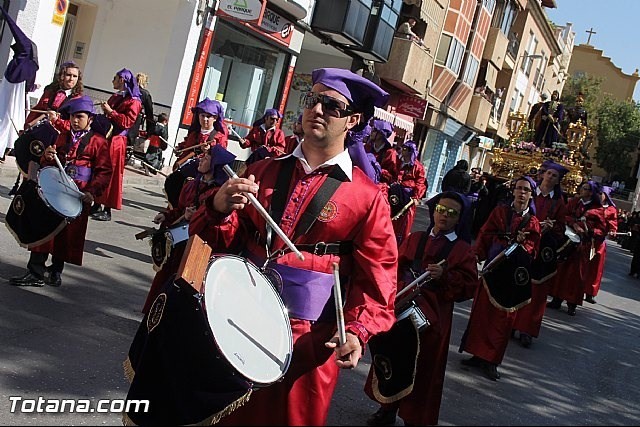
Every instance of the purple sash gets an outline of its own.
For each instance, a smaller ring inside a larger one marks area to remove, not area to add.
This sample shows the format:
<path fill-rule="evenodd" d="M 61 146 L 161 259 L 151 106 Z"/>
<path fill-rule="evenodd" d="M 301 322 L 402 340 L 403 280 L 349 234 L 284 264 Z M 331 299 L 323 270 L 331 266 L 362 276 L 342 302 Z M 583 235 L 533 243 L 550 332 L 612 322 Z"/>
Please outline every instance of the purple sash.
<path fill-rule="evenodd" d="M 74 164 L 68 164 L 65 168 L 66 174 L 76 181 L 89 182 L 91 178 L 92 174 L 92 169 L 88 167 L 82 166 L 77 166 Z"/>

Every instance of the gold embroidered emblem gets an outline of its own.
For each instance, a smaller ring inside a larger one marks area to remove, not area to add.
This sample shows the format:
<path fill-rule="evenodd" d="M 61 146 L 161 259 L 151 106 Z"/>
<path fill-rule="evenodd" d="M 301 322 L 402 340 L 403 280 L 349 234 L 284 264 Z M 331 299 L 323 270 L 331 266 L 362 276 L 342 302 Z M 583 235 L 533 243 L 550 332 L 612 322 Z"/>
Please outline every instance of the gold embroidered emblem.
<path fill-rule="evenodd" d="M 318 220 L 322 222 L 329 222 L 336 218 L 338 213 L 338 209 L 336 203 L 330 200 L 326 204 L 321 211 L 318 216 Z"/>
<path fill-rule="evenodd" d="M 29 146 L 30 153 L 35 156 L 40 157 L 44 152 L 44 144 L 42 141 L 38 140 L 32 140 Z"/>
<path fill-rule="evenodd" d="M 148 332 L 151 333 L 154 328 L 160 323 L 166 303 L 167 299 L 167 293 L 161 293 L 155 300 L 149 312 L 147 319 L 147 324 Z"/>
<path fill-rule="evenodd" d="M 25 204 L 24 200 L 21 195 L 17 195 L 14 199 L 13 204 L 13 210 L 16 214 L 20 216 L 24 212 Z"/>

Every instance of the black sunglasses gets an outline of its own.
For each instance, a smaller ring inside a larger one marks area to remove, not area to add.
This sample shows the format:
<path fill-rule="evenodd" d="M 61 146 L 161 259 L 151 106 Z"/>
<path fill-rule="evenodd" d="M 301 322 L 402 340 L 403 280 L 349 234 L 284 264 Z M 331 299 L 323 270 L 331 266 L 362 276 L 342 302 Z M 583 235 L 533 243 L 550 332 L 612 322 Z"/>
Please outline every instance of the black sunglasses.
<path fill-rule="evenodd" d="M 321 105 L 324 113 L 337 117 L 345 117 L 354 113 L 353 109 L 345 103 L 339 100 L 329 96 L 310 92 L 305 95 L 303 102 L 304 108 L 309 109 L 313 109 L 319 102 Z"/>

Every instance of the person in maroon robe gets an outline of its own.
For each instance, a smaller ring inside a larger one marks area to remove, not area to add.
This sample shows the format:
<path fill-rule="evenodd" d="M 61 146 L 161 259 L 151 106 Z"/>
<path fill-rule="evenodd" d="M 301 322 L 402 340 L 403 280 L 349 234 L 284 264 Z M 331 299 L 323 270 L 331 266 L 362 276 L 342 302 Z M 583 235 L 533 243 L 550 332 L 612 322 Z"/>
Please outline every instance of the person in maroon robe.
<path fill-rule="evenodd" d="M 514 198 L 511 205 L 502 205 L 495 208 L 479 232 L 474 248 L 479 261 L 486 261 L 485 265 L 514 242 L 518 243 L 533 260 L 535 256 L 540 238 L 540 226 L 535 214 L 535 208 L 532 203 L 532 195 L 536 187 L 535 183 L 530 177 L 522 177 L 517 179 L 512 193 Z M 518 307 L 507 309 L 497 304 L 484 278 L 482 285 L 478 287 L 474 300 L 466 331 L 463 336 L 459 352 L 465 351 L 472 354 L 471 358 L 462 360 L 462 365 L 482 368 L 488 378 L 494 381 L 500 378 L 497 367 L 502 361 L 510 338 Z"/>
<path fill-rule="evenodd" d="M 224 122 L 224 107 L 217 101 L 211 100 L 207 97 L 191 109 L 194 115 L 194 118 L 184 141 L 180 143 L 176 146 L 176 151 L 182 151 L 178 154 L 174 169 L 193 156 L 197 152 L 205 152 L 209 149 L 205 145 L 199 150 L 187 150 L 188 148 L 197 146 L 208 142 L 211 145 L 218 145 L 226 149 L 228 145 L 228 130 Z"/>
<path fill-rule="evenodd" d="M 160 225 L 161 232 L 181 224 L 189 223 L 195 212 L 200 206 L 228 177 L 221 168 L 225 165 L 232 165 L 235 156 L 219 145 L 211 145 L 208 151 L 200 157 L 197 170 L 198 174 L 195 178 L 188 179 L 181 191 L 178 205 L 158 214 L 154 217 L 153 222 Z M 163 287 L 172 275 L 176 273 L 187 243 L 186 240 L 181 242 L 174 241 L 170 253 L 161 268 L 156 274 L 154 278 L 142 311 L 146 315 Z"/>
<path fill-rule="evenodd" d="M 304 131 L 302 127 L 302 114 L 300 114 L 297 119 L 292 125 L 293 134 L 285 137 L 285 154 L 291 154 L 294 150 L 297 147 L 304 137 Z"/>
<path fill-rule="evenodd" d="M 82 193 L 83 212 L 53 238 L 42 245 L 32 248 L 26 275 L 10 279 L 11 284 L 21 286 L 43 286 L 45 282 L 53 286 L 61 286 L 61 276 L 65 262 L 82 265 L 83 251 L 90 207 L 95 198 L 101 195 L 108 186 L 112 172 L 105 127 L 94 121 L 94 112 L 92 100 L 85 95 L 68 101 L 61 110 L 62 118 L 70 122 L 70 130 L 59 135 L 54 146 L 46 148 L 41 162 L 43 166 L 55 166 L 55 154 L 59 157 L 67 172 L 73 179 Z M 52 255 L 51 266 L 44 267 L 50 253 Z"/>
<path fill-rule="evenodd" d="M 570 171 L 561 165 L 554 162 L 546 162 L 544 166 L 545 171 L 541 182 L 535 190 L 534 201 L 536 209 L 536 214 L 541 226 L 541 246 L 542 244 L 542 237 L 549 233 L 556 245 L 550 247 L 551 255 L 555 257 L 555 250 L 564 239 L 566 208 L 559 181 Z M 513 329 L 519 332 L 519 341 L 526 349 L 532 345 L 532 337 L 538 338 L 550 288 L 550 281 L 557 271 L 541 276 L 539 281 L 532 282 L 532 293 L 531 302 L 517 311 Z M 538 258 L 543 257 L 543 247 L 537 254 Z"/>
<path fill-rule="evenodd" d="M 128 130 L 134 125 L 142 107 L 140 91 L 135 78 L 131 71 L 125 68 L 115 73 L 112 83 L 114 87 L 118 92 L 111 96 L 108 101 L 101 104 L 102 110 L 113 126 L 109 145 L 112 164 L 112 175 L 108 190 L 97 200 L 92 218 L 101 221 L 111 221 L 111 208 L 120 210 L 122 206 L 123 183 Z"/>
<path fill-rule="evenodd" d="M 567 313 L 571 316 L 575 316 L 577 306 L 582 305 L 584 294 L 584 286 L 589 264 L 595 253 L 597 241 L 603 241 L 606 236 L 607 228 L 604 209 L 602 209 L 599 186 L 596 182 L 588 181 L 582 183 L 579 188 L 579 195 L 569 200 L 567 207 L 566 224 L 581 237 L 580 243 L 567 259 L 559 265 L 558 271 L 551 285 L 550 295 L 554 298 L 547 304 L 547 308 L 560 309 L 562 302 L 566 300 L 568 309 Z"/>
<path fill-rule="evenodd" d="M 389 122 L 378 119 L 374 119 L 371 128 L 371 132 L 365 146 L 365 151 L 374 155 L 382 170 L 381 171 L 380 181 L 388 184 L 392 183 L 397 175 L 397 153 L 390 143 L 389 139 L 393 133 L 393 126 Z"/>
<path fill-rule="evenodd" d="M 293 333 L 293 354 L 289 368 L 281 381 L 253 391 L 249 401 L 221 420 L 222 425 L 325 425 L 340 369 L 352 369 L 356 367 L 371 336 L 389 329 L 395 321 L 393 305 L 396 290 L 397 252 L 388 203 L 378 187 L 351 159 L 348 149 L 347 132 L 365 125 L 372 116 L 375 106 L 384 106 L 389 95 L 373 83 L 347 70 L 329 68 L 312 71 L 313 88 L 305 97 L 303 117 L 304 139 L 291 155 L 263 160 L 249 166 L 243 178 L 230 179 L 201 206 L 190 223 L 189 234 L 198 234 L 217 251 L 234 252 L 240 250 L 260 266 L 265 262 L 267 246 L 273 251 L 282 251 L 267 264 L 282 275 L 282 297 L 288 312 Z M 338 262 L 341 275 L 345 280 L 344 318 L 346 326 L 346 342 L 341 346 L 334 316 L 320 316 L 325 309 L 335 305 L 331 295 L 333 262 Z M 302 262 L 290 251 L 280 237 L 266 233 L 266 221 L 248 201 L 245 192 L 254 194 L 267 211 L 282 212 L 275 220 L 306 258 Z M 338 183 L 318 214 L 311 214 L 312 224 L 303 231 L 298 226 L 312 201 L 318 200 L 320 190 L 329 179 Z M 292 273 L 308 276 L 301 283 L 314 282 L 313 286 L 301 289 L 293 284 Z M 272 196 L 276 187 L 285 193 L 280 200 Z M 227 222 L 232 225 L 231 229 L 221 229 Z"/>
<path fill-rule="evenodd" d="M 589 262 L 585 278 L 585 296 L 584 300 L 592 304 L 596 304 L 595 297 L 598 293 L 601 285 L 606 256 L 607 246 L 605 239 L 607 234 L 614 236 L 618 229 L 617 210 L 616 206 L 610 196 L 613 187 L 606 186 L 602 186 L 601 191 L 601 202 L 606 224 L 606 233 L 602 238 L 594 239 L 596 252 L 594 258 Z"/>
<path fill-rule="evenodd" d="M 410 233 L 414 222 L 417 206 L 426 193 L 427 189 L 426 173 L 423 165 L 418 159 L 418 152 L 416 144 L 413 141 L 409 140 L 404 142 L 401 148 L 401 154 L 397 157 L 395 169 L 396 174 L 393 181 L 399 183 L 402 187 L 404 191 L 408 192 L 413 204 L 398 218 L 392 221 L 398 244 L 399 246 Z"/>
<path fill-rule="evenodd" d="M 252 128 L 247 136 L 239 141 L 241 148 L 251 148 L 252 156 L 246 160 L 247 165 L 255 161 L 263 159 L 267 157 L 276 157 L 285 154 L 286 150 L 285 133 L 278 127 L 278 122 L 282 117 L 281 113 L 276 109 L 272 108 L 266 110 L 262 117 L 252 124 Z"/>
<path fill-rule="evenodd" d="M 430 326 L 420 333 L 415 375 L 410 392 L 385 399 L 377 390 L 378 379 L 374 368 L 376 361 L 375 357 L 365 385 L 365 392 L 372 399 L 381 403 L 381 408 L 367 420 L 367 425 L 390 425 L 395 423 L 397 412 L 407 425 L 437 425 L 438 421 L 446 368 L 452 324 L 454 302 L 460 302 L 473 297 L 479 282 L 475 255 L 470 244 L 470 222 L 462 223 L 463 211 L 470 208 L 469 200 L 462 194 L 446 191 L 428 201 L 433 220 L 430 230 L 412 233 L 400 246 L 398 267 L 399 289 L 403 288 L 424 271 L 429 271 L 433 280 L 421 288 L 418 296 L 414 300 L 430 322 Z M 420 270 L 412 271 L 416 264 L 415 260 L 419 260 Z M 446 258 L 444 267 L 436 264 Z M 407 350 L 392 348 L 390 352 Z"/>

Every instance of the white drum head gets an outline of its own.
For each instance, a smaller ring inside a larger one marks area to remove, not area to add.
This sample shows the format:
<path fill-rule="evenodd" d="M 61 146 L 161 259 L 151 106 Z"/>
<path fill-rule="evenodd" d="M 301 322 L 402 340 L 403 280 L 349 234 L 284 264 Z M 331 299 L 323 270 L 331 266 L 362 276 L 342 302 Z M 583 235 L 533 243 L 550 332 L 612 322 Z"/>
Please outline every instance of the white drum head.
<path fill-rule="evenodd" d="M 40 195 L 48 206 L 63 217 L 73 219 L 79 216 L 82 211 L 82 202 L 79 196 L 80 191 L 75 183 L 69 176 L 63 176 L 59 168 L 55 167 L 46 167 L 38 170 L 38 184 L 40 188 Z"/>
<path fill-rule="evenodd" d="M 249 380 L 261 384 L 270 384 L 280 379 L 287 371 L 291 358 L 293 343 L 291 328 L 288 315 L 281 299 L 271 284 L 255 265 L 243 258 L 232 256 L 216 257 L 210 264 L 205 277 L 204 291 L 205 312 L 216 344 L 228 362 L 242 375 Z"/>

